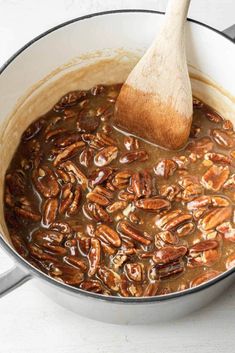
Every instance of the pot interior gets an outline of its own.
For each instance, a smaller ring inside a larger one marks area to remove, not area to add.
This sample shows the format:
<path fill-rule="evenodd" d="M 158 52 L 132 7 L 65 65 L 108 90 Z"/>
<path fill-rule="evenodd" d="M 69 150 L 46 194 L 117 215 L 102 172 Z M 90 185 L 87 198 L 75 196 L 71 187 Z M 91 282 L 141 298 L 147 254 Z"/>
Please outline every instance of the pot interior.
<path fill-rule="evenodd" d="M 0 152 L 1 156 L 0 187 L 0 231 L 10 244 L 8 232 L 5 224 L 3 210 L 3 189 L 5 173 L 23 132 L 31 122 L 52 108 L 61 96 L 70 91 L 80 89 L 87 89 L 97 84 L 110 84 L 125 81 L 126 77 L 150 43 L 159 29 L 162 21 L 162 15 L 157 13 L 139 12 L 120 12 L 100 15 L 73 22 L 50 33 L 33 43 L 25 49 L 9 63 L 0 76 L 0 88 L 2 93 L 0 99 Z M 235 121 L 235 87 L 233 79 L 235 72 L 234 62 L 235 56 L 235 47 L 230 41 L 213 31 L 194 22 L 187 22 L 187 48 L 188 66 L 190 71 L 193 94 L 217 110 L 223 117 Z"/>

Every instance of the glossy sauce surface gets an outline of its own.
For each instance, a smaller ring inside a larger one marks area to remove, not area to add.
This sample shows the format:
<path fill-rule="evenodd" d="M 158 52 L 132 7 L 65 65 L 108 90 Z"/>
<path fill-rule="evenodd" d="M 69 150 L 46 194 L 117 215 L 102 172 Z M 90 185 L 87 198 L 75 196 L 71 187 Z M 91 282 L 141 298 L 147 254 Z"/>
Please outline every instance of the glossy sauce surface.
<path fill-rule="evenodd" d="M 235 240 L 234 217 L 235 185 L 234 167 L 235 163 L 235 141 L 232 123 L 224 120 L 209 107 L 195 99 L 193 123 L 189 143 L 181 151 L 167 151 L 115 129 L 112 125 L 112 119 L 115 101 L 121 86 L 117 84 L 112 86 L 97 86 L 88 91 L 77 91 L 68 93 L 46 115 L 41 117 L 25 131 L 7 172 L 5 186 L 5 217 L 12 241 L 18 252 L 35 266 L 55 279 L 86 290 L 107 295 L 134 296 L 151 296 L 178 291 L 203 283 L 235 265 Z"/>

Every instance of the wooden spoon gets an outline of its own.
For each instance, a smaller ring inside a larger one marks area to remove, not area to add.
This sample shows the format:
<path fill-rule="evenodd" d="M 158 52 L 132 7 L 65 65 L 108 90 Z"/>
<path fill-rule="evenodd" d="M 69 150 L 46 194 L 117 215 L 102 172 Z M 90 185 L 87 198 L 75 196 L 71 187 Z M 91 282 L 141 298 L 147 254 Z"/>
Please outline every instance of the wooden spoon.
<path fill-rule="evenodd" d="M 133 69 L 122 87 L 115 106 L 114 124 L 127 131 L 165 148 L 172 149 L 177 149 L 183 146 L 186 142 L 189 136 L 192 119 L 192 94 L 187 65 L 185 49 L 185 23 L 190 1 L 191 0 L 170 0 L 167 9 L 163 25 L 158 35 L 151 46 Z"/>

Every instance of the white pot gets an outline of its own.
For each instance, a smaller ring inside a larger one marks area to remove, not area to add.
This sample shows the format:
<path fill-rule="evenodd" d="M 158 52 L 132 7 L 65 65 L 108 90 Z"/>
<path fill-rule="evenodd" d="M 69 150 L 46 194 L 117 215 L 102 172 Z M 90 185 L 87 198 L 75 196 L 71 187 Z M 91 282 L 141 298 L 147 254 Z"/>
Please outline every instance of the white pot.
<path fill-rule="evenodd" d="M 35 118 L 44 113 L 67 91 L 80 88 L 88 88 L 97 83 L 109 83 L 123 81 L 139 57 L 149 45 L 157 32 L 163 19 L 162 14 L 153 11 L 135 10 L 125 10 L 94 14 L 73 20 L 48 31 L 28 44 L 11 58 L 1 70 L 0 79 L 0 142 L 1 167 L 0 176 L 0 196 L 2 200 L 0 207 L 1 227 L 0 244 L 15 259 L 16 267 L 0 277 L 0 294 L 3 295 L 32 277 L 37 278 L 35 284 L 54 300 L 73 311 L 90 318 L 115 323 L 148 323 L 184 315 L 210 302 L 234 280 L 235 275 L 233 269 L 198 287 L 175 293 L 157 297 L 145 298 L 131 298 L 107 297 L 83 291 L 57 282 L 33 267 L 17 254 L 11 246 L 3 216 L 3 181 L 6 170 L 23 131 Z M 211 105 L 225 117 L 235 120 L 235 45 L 228 37 L 202 24 L 189 20 L 187 24 L 187 54 L 194 95 Z"/>

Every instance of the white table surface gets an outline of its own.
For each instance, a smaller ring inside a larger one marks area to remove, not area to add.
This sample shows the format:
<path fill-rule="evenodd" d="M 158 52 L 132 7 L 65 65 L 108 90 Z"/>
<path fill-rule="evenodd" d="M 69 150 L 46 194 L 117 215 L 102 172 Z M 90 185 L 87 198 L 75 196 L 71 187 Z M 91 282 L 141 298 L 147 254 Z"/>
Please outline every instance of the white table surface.
<path fill-rule="evenodd" d="M 188 353 L 231 353 L 235 352 L 235 284 L 221 297 L 209 306 L 189 316 L 173 322 L 148 326 L 118 326 L 96 322 L 78 316 L 60 307 L 44 296 L 34 287 L 34 282 L 30 281 L 0 300 L 0 353 L 71 353 L 75 352 L 88 353 L 94 352 L 101 353 Z M 118 8 L 145 8 L 161 10 L 165 9 L 166 0 L 106 0 L 0 0 L 0 65 L 19 48 L 36 35 L 59 23 L 88 13 Z M 221 30 L 235 23 L 235 0 L 192 0 L 189 16 Z M 12 262 L 4 252 L 0 250 L 0 273 L 11 267 Z"/>

